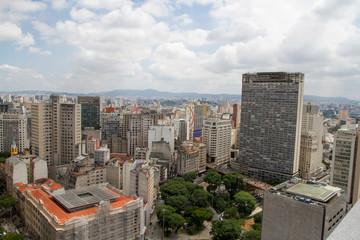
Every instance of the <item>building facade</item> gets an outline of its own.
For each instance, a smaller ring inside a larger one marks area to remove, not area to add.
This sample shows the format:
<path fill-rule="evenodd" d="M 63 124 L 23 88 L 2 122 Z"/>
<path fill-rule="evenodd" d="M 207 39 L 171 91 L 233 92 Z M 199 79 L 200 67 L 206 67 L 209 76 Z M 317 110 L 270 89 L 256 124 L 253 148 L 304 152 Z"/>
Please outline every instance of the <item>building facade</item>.
<path fill-rule="evenodd" d="M 203 142 L 207 147 L 207 161 L 218 164 L 222 164 L 226 163 L 230 161 L 231 147 L 231 131 L 232 129 L 230 120 L 222 120 L 215 118 L 211 118 L 204 120 L 203 131 Z"/>
<path fill-rule="evenodd" d="M 279 182 L 289 179 L 298 174 L 303 101 L 304 81 L 304 74 L 300 73 L 271 72 L 243 74 L 241 114 L 240 141 L 240 151 L 237 162 L 233 165 L 238 171 L 255 178 L 263 180 L 276 180 Z"/>
<path fill-rule="evenodd" d="M 177 161 L 177 172 L 179 175 L 183 175 L 186 173 L 192 172 L 196 172 L 201 173 L 206 171 L 207 148 L 205 144 L 199 143 L 195 143 L 190 141 L 186 141 L 184 142 L 183 142 L 179 150 Z"/>
<path fill-rule="evenodd" d="M 359 129 L 339 129 L 335 134 L 333 149 L 332 161 L 333 161 L 331 172 L 331 185 L 342 188 L 346 191 L 346 200 L 350 207 L 356 203 L 359 198 L 360 194 L 360 152 Z"/>
<path fill-rule="evenodd" d="M 92 127 L 96 130 L 100 130 L 100 112 L 101 102 L 100 97 L 88 96 L 78 96 L 78 102 L 81 106 L 81 126 L 83 130 L 86 127 Z"/>
<path fill-rule="evenodd" d="M 299 183 L 295 184 L 291 182 L 287 182 L 282 185 L 276 190 L 269 190 L 265 192 L 264 197 L 261 240 L 301 240 L 305 239 L 318 240 L 322 240 L 326 239 L 339 223 L 345 215 L 346 209 L 345 198 L 341 193 L 341 189 L 319 183 Z"/>

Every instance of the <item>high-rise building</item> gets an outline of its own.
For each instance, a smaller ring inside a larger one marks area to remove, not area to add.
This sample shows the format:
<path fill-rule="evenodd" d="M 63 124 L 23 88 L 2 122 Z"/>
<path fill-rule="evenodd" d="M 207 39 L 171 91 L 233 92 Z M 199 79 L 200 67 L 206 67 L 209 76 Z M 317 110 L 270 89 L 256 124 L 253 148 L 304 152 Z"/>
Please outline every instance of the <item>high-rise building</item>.
<path fill-rule="evenodd" d="M 305 239 L 318 240 L 325 240 L 345 216 L 346 208 L 345 200 L 340 188 L 334 187 L 321 183 L 303 183 L 295 183 L 289 181 L 277 186 L 277 189 L 271 189 L 265 192 L 264 197 L 261 237 L 262 240 L 301 240 Z"/>
<path fill-rule="evenodd" d="M 50 103 L 40 103 L 31 105 L 31 113 L 32 117 L 31 124 L 31 142 L 33 154 L 37 155 L 41 158 L 47 161 L 49 165 L 70 163 L 79 153 L 79 145 L 81 142 L 81 106 L 78 104 L 74 104 L 62 103 L 60 97 L 56 95 L 51 95 L 50 99 Z"/>
<path fill-rule="evenodd" d="M 233 107 L 232 123 L 232 127 L 234 128 L 238 128 L 240 125 L 240 106 L 238 104 L 234 104 Z"/>
<path fill-rule="evenodd" d="M 203 131 L 203 142 L 207 147 L 207 158 L 208 162 L 210 162 L 218 164 L 222 164 L 226 163 L 230 161 L 231 147 L 231 129 L 232 129 L 230 120 L 222 120 L 215 118 L 211 118 L 204 120 Z"/>
<path fill-rule="evenodd" d="M 78 96 L 78 104 L 81 104 L 81 125 L 83 130 L 86 127 L 92 127 L 96 130 L 100 130 L 100 108 L 101 104 L 100 97 L 88 96 Z"/>
<path fill-rule="evenodd" d="M 331 172 L 331 185 L 342 188 L 346 191 L 346 200 L 350 207 L 355 204 L 358 200 L 360 195 L 360 143 L 359 139 L 360 135 L 359 129 L 342 129 L 338 130 L 335 134 L 332 159 L 333 162 Z"/>
<path fill-rule="evenodd" d="M 24 109 L 20 109 L 16 110 L 12 111 L 4 112 L 0 113 L 0 152 L 11 152 L 11 147 L 14 141 L 15 142 L 18 150 L 18 152 L 23 152 L 27 149 L 29 149 L 29 140 L 27 128 L 27 118 Z"/>
<path fill-rule="evenodd" d="M 338 116 L 339 114 L 338 120 L 338 124 L 345 125 L 341 123 L 345 123 L 347 121 L 349 112 L 348 110 L 342 109 L 341 111 L 340 109 Z"/>
<path fill-rule="evenodd" d="M 243 74 L 241 116 L 240 139 L 240 151 L 237 162 L 233 163 L 234 167 L 241 172 L 255 178 L 265 180 L 276 180 L 280 182 L 289 179 L 298 174 L 302 115 L 303 101 L 304 74 L 300 73 L 270 72 L 262 72 L 264 73 Z"/>
<path fill-rule="evenodd" d="M 323 127 L 323 116 L 319 113 L 318 106 L 309 103 L 306 105 L 304 105 L 304 109 L 302 123 L 301 145 L 300 148 L 299 171 L 299 176 L 304 179 L 308 179 L 314 177 L 322 171 L 323 145 L 322 147 Z"/>
<path fill-rule="evenodd" d="M 174 119 L 173 121 L 175 132 L 175 136 L 178 141 L 182 142 L 188 140 L 189 140 L 189 120 L 187 119 Z"/>
<path fill-rule="evenodd" d="M 148 133 L 150 126 L 157 125 L 159 120 L 164 118 L 164 114 L 126 114 L 123 118 L 121 125 L 121 130 L 122 136 L 126 136 L 128 143 L 127 145 L 128 149 L 127 153 L 131 156 L 134 156 L 135 148 L 148 148 Z"/>

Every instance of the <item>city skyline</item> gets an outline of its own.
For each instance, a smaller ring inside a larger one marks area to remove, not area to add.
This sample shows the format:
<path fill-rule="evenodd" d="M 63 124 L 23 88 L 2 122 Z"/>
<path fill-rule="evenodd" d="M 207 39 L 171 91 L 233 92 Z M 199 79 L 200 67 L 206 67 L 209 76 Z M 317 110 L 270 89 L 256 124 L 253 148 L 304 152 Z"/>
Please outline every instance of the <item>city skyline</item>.
<path fill-rule="evenodd" d="M 97 91 L 108 91 L 114 89 L 157 89 L 161 91 L 237 94 L 241 92 L 241 77 L 243 73 L 252 72 L 282 71 L 287 72 L 302 72 L 306 75 L 305 94 L 321 96 L 344 96 L 359 101 L 358 95 L 360 70 L 359 65 L 360 19 L 359 0 L 339 1 L 253 1 L 183 0 L 173 1 L 159 0 L 139 1 L 53 0 L 34 1 L 26 0 L 5 1 L 0 4 L 0 82 L 3 91 L 32 90 L 36 89 L 85 93 Z"/>

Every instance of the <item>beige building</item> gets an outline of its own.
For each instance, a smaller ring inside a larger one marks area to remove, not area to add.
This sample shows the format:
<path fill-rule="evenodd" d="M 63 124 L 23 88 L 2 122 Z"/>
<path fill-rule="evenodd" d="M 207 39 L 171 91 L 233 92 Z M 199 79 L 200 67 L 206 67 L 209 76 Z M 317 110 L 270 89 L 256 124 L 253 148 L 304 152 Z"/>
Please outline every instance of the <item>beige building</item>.
<path fill-rule="evenodd" d="M 299 171 L 299 177 L 305 179 L 309 179 L 312 177 L 314 177 L 318 166 L 317 162 L 318 142 L 318 141 L 314 132 L 309 131 L 307 132 L 303 132 L 301 136 L 300 152 Z"/>
<path fill-rule="evenodd" d="M 65 191 L 62 186 L 48 179 L 42 179 L 42 180 L 28 185 L 22 184 L 16 184 L 20 203 L 26 226 L 30 233 L 37 239 L 95 239 L 142 239 L 144 232 L 144 222 L 143 203 L 142 199 L 135 196 L 125 196 L 121 191 L 104 184 L 87 187 L 78 190 L 74 189 Z"/>
<path fill-rule="evenodd" d="M 11 145 L 15 142 L 19 152 L 23 152 L 27 149 L 29 149 L 29 139 L 27 127 L 27 123 L 28 124 L 26 115 L 23 108 L 22 110 L 17 110 L 5 112 L 0 113 L 0 152 L 11 152 Z"/>
<path fill-rule="evenodd" d="M 79 145 L 81 142 L 81 106 L 78 104 L 69 104 L 61 103 L 62 101 L 60 97 L 56 95 L 51 95 L 50 99 L 50 103 L 39 103 L 31 105 L 31 112 L 32 116 L 31 127 L 31 134 L 32 138 L 31 140 L 32 150 L 34 154 L 47 161 L 48 165 L 59 164 L 65 164 L 69 163 L 78 155 L 79 149 Z"/>
<path fill-rule="evenodd" d="M 105 183 L 107 178 L 106 177 L 106 169 L 103 167 L 94 167 L 94 165 L 87 165 L 85 166 L 81 166 L 75 167 L 74 171 L 70 173 L 69 186 L 71 188 L 80 188 L 92 185 L 103 183 Z"/>
<path fill-rule="evenodd" d="M 359 129 L 350 129 L 341 129 L 336 132 L 334 142 L 332 160 L 331 181 L 331 185 L 342 188 L 346 191 L 346 200 L 350 207 L 354 205 L 358 201 L 360 193 L 360 146 L 359 135 L 360 137 Z"/>
<path fill-rule="evenodd" d="M 343 121 L 347 121 L 349 113 L 348 110 L 340 110 L 338 116 L 339 114 L 338 120 L 338 124 L 340 124 L 342 120 Z"/>
<path fill-rule="evenodd" d="M 207 147 L 207 154 L 208 158 L 206 159 L 210 162 L 218 164 L 222 164 L 226 163 L 230 161 L 231 147 L 231 131 L 232 129 L 230 120 L 222 120 L 215 118 L 209 118 L 211 119 L 204 120 L 202 137 L 203 135 L 203 142 Z"/>
<path fill-rule="evenodd" d="M 206 154 L 207 148 L 205 144 L 200 143 L 196 143 L 189 141 L 184 141 L 181 146 L 179 150 L 177 163 L 178 169 L 178 174 L 181 175 L 191 172 L 197 172 L 201 173 L 206 171 L 206 158 L 207 158 Z"/>

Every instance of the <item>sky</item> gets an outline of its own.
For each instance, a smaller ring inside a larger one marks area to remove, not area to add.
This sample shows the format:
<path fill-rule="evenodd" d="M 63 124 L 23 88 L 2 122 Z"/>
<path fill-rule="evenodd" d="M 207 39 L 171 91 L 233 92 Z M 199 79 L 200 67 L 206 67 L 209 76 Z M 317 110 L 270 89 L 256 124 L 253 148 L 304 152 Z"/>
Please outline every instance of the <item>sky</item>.
<path fill-rule="evenodd" d="M 87 93 L 120 89 L 155 89 L 160 91 L 241 94 L 242 73 L 272 71 L 301 72 L 305 74 L 305 94 L 332 97 L 340 96 L 360 101 L 360 0 L 147 0 L 0 0 L 0 91 L 37 90 L 63 91 L 75 93 Z"/>

